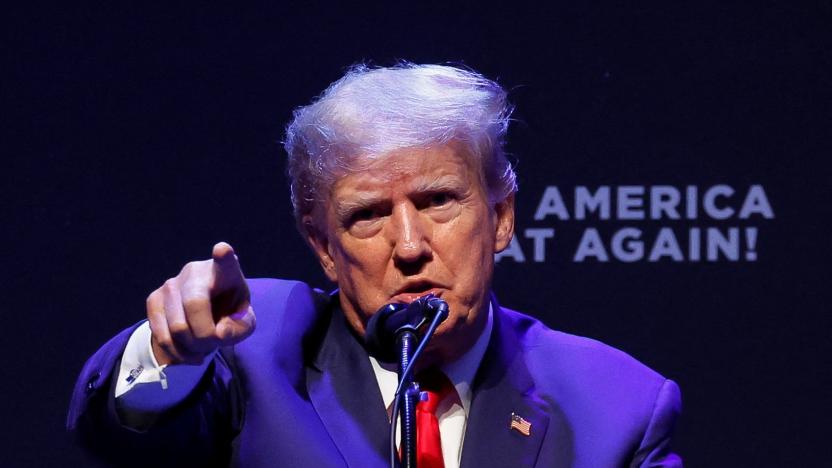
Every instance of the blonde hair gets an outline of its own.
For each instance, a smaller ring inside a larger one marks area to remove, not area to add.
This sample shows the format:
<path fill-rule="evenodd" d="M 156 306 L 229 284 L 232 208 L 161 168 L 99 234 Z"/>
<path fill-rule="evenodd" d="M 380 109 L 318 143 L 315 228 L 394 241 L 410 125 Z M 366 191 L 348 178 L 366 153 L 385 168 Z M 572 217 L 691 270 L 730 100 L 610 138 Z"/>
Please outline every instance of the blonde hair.
<path fill-rule="evenodd" d="M 311 104 L 296 109 L 286 131 L 284 145 L 288 155 L 288 171 L 295 217 L 298 222 L 328 195 L 327 189 L 342 175 L 359 170 L 362 166 L 393 150 L 446 144 L 452 141 L 461 143 L 480 168 L 481 176 L 492 202 L 501 201 L 516 191 L 516 175 L 504 152 L 504 140 L 512 109 L 501 86 L 473 71 L 453 66 L 402 63 L 388 68 L 371 68 L 365 65 L 355 65 L 340 79 L 332 84 Z"/>

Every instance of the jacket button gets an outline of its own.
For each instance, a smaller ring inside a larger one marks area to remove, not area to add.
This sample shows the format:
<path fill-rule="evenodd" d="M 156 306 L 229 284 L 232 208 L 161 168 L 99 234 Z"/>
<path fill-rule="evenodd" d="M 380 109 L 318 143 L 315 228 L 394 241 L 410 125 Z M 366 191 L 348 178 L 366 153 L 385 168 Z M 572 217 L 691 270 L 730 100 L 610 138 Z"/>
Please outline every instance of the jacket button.
<path fill-rule="evenodd" d="M 96 384 L 101 374 L 100 372 L 96 372 L 91 376 L 86 385 L 86 393 L 90 393 L 94 391 L 96 387 Z"/>

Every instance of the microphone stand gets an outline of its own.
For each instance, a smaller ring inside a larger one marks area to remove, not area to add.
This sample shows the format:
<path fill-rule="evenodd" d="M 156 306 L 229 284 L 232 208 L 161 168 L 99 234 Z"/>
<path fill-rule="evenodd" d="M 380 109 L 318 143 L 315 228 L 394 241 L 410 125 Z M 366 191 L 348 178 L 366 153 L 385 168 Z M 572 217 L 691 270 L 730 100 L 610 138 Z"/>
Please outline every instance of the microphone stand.
<path fill-rule="evenodd" d="M 416 423 L 415 412 L 419 390 L 418 384 L 413 381 L 412 373 L 405 375 L 405 371 L 410 365 L 414 350 L 418 341 L 418 337 L 414 331 L 408 329 L 401 332 L 397 337 L 396 343 L 399 350 L 399 363 L 398 370 L 399 388 L 406 389 L 404 397 L 401 401 L 402 418 L 400 443 L 403 467 L 408 468 L 416 468 Z M 392 424 L 397 424 L 394 420 Z"/>
<path fill-rule="evenodd" d="M 402 466 L 396 455 L 395 435 L 400 409 L 403 413 L 401 442 L 402 460 L 406 468 L 416 468 L 416 432 L 415 409 L 420 393 L 418 384 L 413 381 L 414 364 L 419 358 L 438 327 L 448 316 L 448 307 L 445 302 L 435 298 L 431 295 L 419 300 L 418 306 L 411 303 L 410 307 L 429 307 L 434 313 L 427 326 L 423 338 L 419 339 L 417 332 L 421 326 L 428 320 L 426 316 L 419 324 L 405 324 L 397 329 L 395 333 L 395 343 L 399 351 L 398 382 L 392 411 L 390 429 L 390 468 L 396 468 Z M 386 317 L 398 310 L 388 305 L 375 316 L 379 318 Z"/>

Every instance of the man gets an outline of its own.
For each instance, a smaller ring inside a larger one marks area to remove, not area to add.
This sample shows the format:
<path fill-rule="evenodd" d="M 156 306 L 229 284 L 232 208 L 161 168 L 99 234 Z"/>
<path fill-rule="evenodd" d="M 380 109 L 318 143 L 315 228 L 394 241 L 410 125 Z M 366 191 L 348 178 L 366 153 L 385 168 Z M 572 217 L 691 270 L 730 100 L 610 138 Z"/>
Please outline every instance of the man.
<path fill-rule="evenodd" d="M 147 320 L 115 337 L 88 361 L 76 386 L 67 425 L 86 445 L 114 464 L 220 466 L 387 466 L 388 415 L 397 377 L 366 351 L 362 337 L 370 317 L 386 303 L 409 303 L 431 292 L 448 303 L 450 314 L 427 347 L 420 370 L 448 383 L 430 411 L 439 429 L 435 445 L 420 466 L 558 466 L 581 467 L 682 465 L 668 446 L 680 404 L 678 387 L 626 355 L 594 341 L 554 332 L 530 317 L 500 307 L 490 294 L 494 254 L 507 247 L 513 235 L 515 176 L 502 148 L 510 111 L 501 87 L 473 72 L 446 66 L 408 64 L 390 68 L 354 67 L 315 102 L 296 111 L 285 137 L 296 222 L 326 274 L 339 288 L 328 297 L 301 283 L 275 280 L 245 280 L 232 248 L 223 242 L 214 246 L 211 260 L 190 263 L 147 298 Z"/>

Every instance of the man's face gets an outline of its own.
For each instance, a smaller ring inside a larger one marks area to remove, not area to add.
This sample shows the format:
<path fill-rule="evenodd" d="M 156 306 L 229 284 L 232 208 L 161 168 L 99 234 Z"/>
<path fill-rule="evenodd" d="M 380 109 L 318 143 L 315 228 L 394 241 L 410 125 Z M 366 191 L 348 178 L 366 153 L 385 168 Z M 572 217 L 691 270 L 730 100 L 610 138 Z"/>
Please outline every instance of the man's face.
<path fill-rule="evenodd" d="M 484 326 L 493 266 L 493 254 L 507 247 L 513 233 L 513 196 L 491 207 L 477 169 L 470 164 L 456 144 L 433 148 L 397 150 L 374 162 L 365 170 L 342 177 L 330 189 L 330 196 L 322 211 L 323 225 L 310 235 L 310 241 L 328 277 L 339 285 L 342 309 L 354 329 L 362 335 L 368 318 L 385 304 L 396 302 L 408 303 L 428 293 L 433 293 L 446 301 L 450 310 L 449 318 L 441 325 L 428 350 L 432 361 L 449 361 L 457 358 L 473 344 Z"/>

